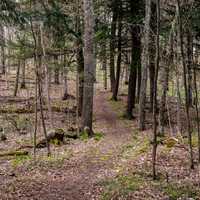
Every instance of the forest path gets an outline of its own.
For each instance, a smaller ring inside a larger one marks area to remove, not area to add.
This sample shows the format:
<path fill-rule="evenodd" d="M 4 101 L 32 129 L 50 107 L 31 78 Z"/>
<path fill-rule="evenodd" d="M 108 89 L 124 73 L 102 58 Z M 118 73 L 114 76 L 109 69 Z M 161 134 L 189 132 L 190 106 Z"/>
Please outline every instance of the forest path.
<path fill-rule="evenodd" d="M 8 185 L 9 194 L 5 194 L 0 199 L 21 199 L 26 200 L 30 199 L 35 200 L 87 200 L 98 199 L 95 193 L 99 193 L 98 188 L 96 185 L 107 178 L 115 176 L 117 173 L 120 160 L 120 155 L 123 146 L 129 142 L 132 136 L 132 129 L 125 124 L 119 117 L 117 112 L 114 111 L 109 101 L 108 93 L 106 92 L 99 91 L 95 97 L 95 103 L 94 107 L 95 117 L 95 130 L 103 132 L 105 136 L 98 142 L 94 141 L 92 142 L 88 141 L 89 145 L 85 146 L 83 151 L 81 147 L 69 160 L 64 161 L 63 165 L 59 168 L 35 169 L 24 176 L 14 178 Z"/>

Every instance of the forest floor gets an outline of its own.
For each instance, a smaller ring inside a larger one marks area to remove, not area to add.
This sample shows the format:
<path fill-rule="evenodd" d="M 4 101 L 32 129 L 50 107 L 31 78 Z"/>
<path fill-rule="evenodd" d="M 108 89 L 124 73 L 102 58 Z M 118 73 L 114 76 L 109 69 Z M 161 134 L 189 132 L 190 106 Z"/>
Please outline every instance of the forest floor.
<path fill-rule="evenodd" d="M 137 128 L 137 120 L 127 120 L 123 118 L 126 98 L 123 94 L 118 102 L 112 102 L 110 99 L 110 93 L 97 89 L 95 97 L 94 114 L 94 130 L 96 134 L 94 138 L 83 137 L 80 139 L 69 141 L 61 146 L 51 145 L 52 157 L 45 156 L 45 149 L 39 151 L 39 155 L 34 162 L 33 156 L 17 156 L 13 158 L 0 158 L 0 200 L 13 200 L 17 199 L 28 200 L 120 200 L 151 200 L 159 199 L 163 200 L 172 199 L 200 199 L 200 171 L 198 167 L 193 170 L 189 169 L 188 153 L 185 141 L 177 136 L 176 144 L 168 145 L 163 144 L 158 147 L 158 161 L 157 166 L 158 172 L 158 180 L 153 181 L 151 175 L 151 129 L 140 133 Z M 54 114 L 55 120 L 59 124 L 65 116 L 62 114 Z M 8 148 L 12 144 L 8 141 L 1 144 L 1 150 Z M 20 136 L 22 140 L 26 136 Z M 196 144 L 194 140 L 194 149 Z M 197 156 L 195 153 L 195 160 Z"/>

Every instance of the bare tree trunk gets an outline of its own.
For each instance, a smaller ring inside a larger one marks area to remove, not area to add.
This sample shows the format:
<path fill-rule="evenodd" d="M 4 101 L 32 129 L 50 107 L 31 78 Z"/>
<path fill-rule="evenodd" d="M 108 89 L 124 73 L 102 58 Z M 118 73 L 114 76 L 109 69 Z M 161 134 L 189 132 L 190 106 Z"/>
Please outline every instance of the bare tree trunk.
<path fill-rule="evenodd" d="M 122 35 L 121 37 L 122 31 L 122 13 L 119 13 L 118 29 L 118 50 L 117 65 L 116 77 L 114 87 L 112 99 L 115 101 L 117 101 L 117 97 L 119 88 L 120 75 L 121 71 L 121 63 L 122 51 L 121 53 L 122 47 L 121 48 L 122 39 Z M 120 8 L 121 10 L 121 5 L 119 6 Z"/>
<path fill-rule="evenodd" d="M 50 156 L 51 154 L 50 150 L 50 146 L 47 138 L 47 133 L 45 121 L 44 117 L 43 102 L 43 95 L 42 88 L 41 73 L 41 66 L 42 64 L 41 57 L 38 57 L 38 67 L 37 72 L 38 88 L 39 103 L 41 116 L 43 130 L 46 142 L 47 151 L 47 155 Z"/>
<path fill-rule="evenodd" d="M 190 165 L 191 169 L 194 169 L 193 151 L 192 142 L 192 134 L 190 120 L 190 114 L 188 98 L 188 93 L 187 78 L 186 74 L 187 70 L 187 67 L 184 54 L 183 41 L 183 37 L 182 20 L 182 15 L 180 5 L 180 0 L 175 1 L 177 2 L 176 8 L 177 12 L 178 20 L 178 32 L 179 40 L 180 44 L 181 58 L 183 69 L 184 88 L 185 90 L 185 101 L 186 119 L 187 127 L 188 137 L 188 141 L 190 153 Z"/>
<path fill-rule="evenodd" d="M 1 47 L 1 66 L 2 74 L 5 74 L 6 73 L 6 69 L 5 62 L 6 64 L 5 51 L 5 39 L 4 28 L 1 24 L 0 27 L 0 37 L 2 41 L 1 44 L 2 42 Z"/>
<path fill-rule="evenodd" d="M 25 75 L 26 71 L 26 62 L 24 59 L 22 62 L 22 76 L 21 89 L 25 89 L 26 87 L 26 79 L 25 81 L 26 77 Z"/>
<path fill-rule="evenodd" d="M 35 119 L 34 134 L 33 139 L 34 151 L 33 149 L 34 153 L 34 159 L 36 159 L 36 152 L 37 138 L 37 134 L 38 118 L 38 89 L 37 85 L 38 87 L 37 75 L 35 78 Z"/>
<path fill-rule="evenodd" d="M 107 90 L 107 47 L 106 43 L 108 41 L 105 41 L 105 44 L 104 42 L 102 49 L 103 47 L 103 61 L 102 66 L 103 70 L 104 84 L 104 89 Z"/>
<path fill-rule="evenodd" d="M 140 29 L 139 27 L 135 27 L 131 29 L 132 41 L 132 54 L 130 72 L 129 76 L 128 95 L 127 110 L 127 114 L 126 114 L 128 119 L 132 119 L 133 117 L 132 111 L 135 106 L 136 98 L 136 92 L 137 76 L 138 67 L 139 69 L 141 66 L 141 42 L 140 33 Z"/>
<path fill-rule="evenodd" d="M 55 64 L 54 75 L 54 83 L 58 85 L 60 84 L 60 82 L 59 78 L 60 72 L 58 64 L 58 56 L 55 56 L 54 59 Z"/>
<path fill-rule="evenodd" d="M 151 31 L 154 33 L 150 35 L 150 48 L 149 52 L 150 56 L 149 71 L 149 75 L 150 95 L 150 106 L 149 111 L 152 112 L 153 112 L 154 91 L 154 87 L 155 71 L 155 65 L 156 47 L 155 43 L 156 27 L 156 19 L 157 15 L 156 8 L 156 3 L 152 2 L 151 5 L 152 12 L 150 24 Z"/>
<path fill-rule="evenodd" d="M 154 86 L 155 72 L 155 63 L 153 62 L 151 63 L 150 64 L 149 71 L 149 75 L 150 89 L 150 106 L 149 110 L 152 114 L 153 110 L 153 106 L 154 92 Z"/>
<path fill-rule="evenodd" d="M 188 102 L 189 106 L 192 106 L 192 79 L 193 79 L 192 74 L 192 63 L 193 55 L 192 57 L 193 51 L 193 47 L 192 42 L 193 44 L 192 38 L 191 27 L 188 27 L 187 34 L 187 71 L 188 77 L 187 75 L 188 81 L 187 80 L 188 84 Z"/>
<path fill-rule="evenodd" d="M 64 75 L 64 94 L 62 99 L 65 100 L 67 100 L 69 96 L 68 91 L 68 82 L 67 79 L 68 71 L 67 67 L 69 67 L 65 65 L 67 65 L 66 60 L 66 55 L 64 55 L 64 73 L 63 71 Z"/>
<path fill-rule="evenodd" d="M 143 60 L 142 65 L 143 65 L 142 70 L 142 75 L 140 92 L 140 96 L 139 111 L 139 128 L 140 130 L 144 130 L 145 128 L 145 113 L 146 97 L 147 79 L 148 75 L 147 77 L 149 62 L 149 46 L 150 32 L 150 28 L 151 10 L 151 0 L 146 0 L 145 12 L 146 12 L 145 16 L 145 20 L 144 37 L 144 46 L 142 60 Z"/>
<path fill-rule="evenodd" d="M 111 12 L 113 12 L 111 27 L 111 31 L 110 48 L 110 77 L 111 87 L 111 91 L 114 91 L 115 83 L 115 45 L 116 33 L 116 29 L 118 14 L 118 6 L 116 2 L 113 6 L 113 11 Z"/>
<path fill-rule="evenodd" d="M 14 97 L 18 96 L 17 95 L 18 90 L 19 86 L 19 78 L 20 72 L 21 62 L 22 61 L 18 60 L 18 63 L 16 75 L 15 86 L 14 93 Z"/>
<path fill-rule="evenodd" d="M 160 104 L 160 133 L 163 137 L 164 135 L 164 130 L 166 115 L 166 101 L 168 88 L 169 72 L 169 67 L 172 63 L 173 59 L 173 27 L 172 27 L 169 38 L 169 48 L 166 47 L 167 51 L 166 52 L 166 62 L 163 64 L 165 65 L 162 70 L 161 81 L 162 81 L 161 86 L 162 84 L 162 92 Z"/>
<path fill-rule="evenodd" d="M 84 13 L 84 42 L 84 85 L 83 102 L 82 123 L 82 127 L 84 130 L 87 129 L 89 135 L 90 133 L 90 136 L 93 132 L 92 128 L 93 114 L 93 98 L 94 92 L 95 72 L 94 49 L 94 21 L 93 4 L 93 0 L 85 0 L 83 1 Z"/>
<path fill-rule="evenodd" d="M 196 119 L 197 125 L 198 141 L 198 161 L 200 165 L 200 125 L 199 116 L 200 118 L 199 113 L 199 102 L 198 91 L 197 78 L 197 74 L 196 74 L 197 72 L 196 68 L 194 64 L 196 64 L 196 56 L 195 54 L 194 56 L 192 52 L 192 60 L 193 69 L 194 85 L 195 99 L 194 104 L 195 102 L 196 115 L 197 121 Z M 193 50 L 193 45 L 191 46 L 192 48 Z M 198 59 L 198 56 L 197 57 Z"/>
<path fill-rule="evenodd" d="M 160 40 L 159 42 L 160 36 L 160 0 L 156 0 L 156 4 L 157 10 L 156 8 L 157 18 L 157 23 L 156 40 L 156 52 L 155 67 L 155 71 L 154 86 L 154 90 L 153 107 L 153 143 L 152 159 L 153 173 L 153 178 L 155 181 L 156 177 L 156 164 L 157 146 L 157 116 L 156 112 L 157 106 L 157 86 L 158 74 L 160 62 Z"/>
<path fill-rule="evenodd" d="M 126 57 L 125 68 L 125 83 L 124 81 L 125 85 L 128 85 L 129 73 L 129 66 L 130 64 L 128 56 L 129 56 L 127 53 Z"/>
<path fill-rule="evenodd" d="M 137 74 L 137 78 L 138 76 L 137 81 L 137 103 L 139 103 L 140 99 L 140 95 L 141 81 L 141 72 L 142 74 L 141 70 L 142 72 L 141 67 L 141 63 L 138 67 Z"/>
<path fill-rule="evenodd" d="M 50 147 L 47 136 L 47 132 L 45 123 L 43 107 L 42 91 L 42 87 L 41 74 L 42 60 L 41 56 L 38 55 L 38 50 L 41 49 L 42 49 L 43 40 L 42 39 L 41 29 L 40 25 L 36 24 L 34 28 L 33 23 L 31 19 L 31 29 L 33 37 L 34 43 L 34 53 L 35 67 L 36 81 L 37 79 L 36 84 L 38 84 L 38 91 L 39 103 L 41 115 L 42 125 L 44 133 L 44 135 L 46 142 L 47 150 L 47 154 L 49 157 L 51 153 L 50 151 Z"/>
<path fill-rule="evenodd" d="M 84 61 L 83 52 L 83 48 L 81 43 L 79 43 L 77 49 L 78 53 L 77 51 L 77 63 L 78 68 L 77 68 L 79 88 L 78 89 L 79 93 L 78 91 L 78 111 L 80 117 L 82 115 L 83 101 L 83 96 L 84 80 Z"/>
<path fill-rule="evenodd" d="M 81 36 L 82 36 L 80 18 L 80 12 L 79 10 L 80 2 L 81 1 L 77 0 L 76 11 L 77 9 L 76 18 L 76 32 L 77 32 L 79 37 L 77 38 L 76 43 L 76 52 L 77 70 L 77 85 L 78 83 L 77 92 L 77 108 L 78 116 L 82 116 L 83 104 L 83 97 L 84 73 L 84 61 L 83 48 L 83 44 Z"/>
<path fill-rule="evenodd" d="M 195 66 L 193 70 L 194 76 L 194 83 L 195 99 L 195 103 L 196 115 L 197 121 L 196 119 L 197 125 L 198 141 L 198 161 L 200 164 L 200 127 L 199 116 L 199 112 L 198 108 L 199 104 L 198 91 L 197 84 L 196 71 Z"/>
<path fill-rule="evenodd" d="M 179 75 L 177 67 L 175 67 L 176 73 L 176 86 L 177 92 L 176 90 L 177 102 L 177 121 L 178 131 L 182 136 L 182 131 L 181 116 L 181 101 L 180 86 Z"/>
<path fill-rule="evenodd" d="M 44 40 L 44 38 L 42 26 L 40 23 L 40 36 L 41 40 L 40 44 L 42 49 L 44 62 L 45 80 L 45 87 L 47 100 L 48 112 L 51 124 L 50 122 L 51 129 L 52 128 L 54 127 L 53 114 L 51 106 L 50 88 L 49 71 L 47 64 L 47 59 L 46 54 Z"/>

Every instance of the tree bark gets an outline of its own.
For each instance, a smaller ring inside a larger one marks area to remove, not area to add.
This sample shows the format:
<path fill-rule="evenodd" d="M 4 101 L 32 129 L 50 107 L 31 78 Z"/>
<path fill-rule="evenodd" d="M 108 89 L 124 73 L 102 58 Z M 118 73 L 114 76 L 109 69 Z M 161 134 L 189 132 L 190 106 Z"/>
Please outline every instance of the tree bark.
<path fill-rule="evenodd" d="M 5 50 L 5 41 L 4 28 L 1 24 L 0 27 L 0 37 L 2 41 L 1 48 L 1 66 L 2 74 L 5 74 L 6 72 L 6 66 L 4 65 L 6 65 Z"/>
<path fill-rule="evenodd" d="M 127 113 L 127 117 L 130 119 L 134 118 L 133 117 L 132 111 L 135 106 L 136 98 L 136 92 L 137 76 L 138 67 L 139 69 L 141 66 L 141 42 L 140 33 L 140 29 L 139 27 L 135 27 L 131 29 L 132 43 L 132 49 L 131 64 L 129 77 L 128 94 Z"/>
<path fill-rule="evenodd" d="M 15 86 L 14 93 L 14 97 L 16 97 L 18 92 L 19 84 L 19 78 L 21 65 L 21 61 L 19 60 L 18 59 L 18 63 L 16 75 Z"/>
<path fill-rule="evenodd" d="M 122 48 L 121 44 L 122 42 L 122 35 L 121 37 L 122 31 L 122 13 L 119 13 L 118 28 L 118 50 L 117 65 L 116 77 L 114 87 L 112 99 L 115 101 L 117 101 L 117 97 L 119 88 L 120 75 L 121 71 L 121 66 L 122 52 L 121 54 Z M 120 8 L 121 10 L 121 6 L 120 4 Z"/>
<path fill-rule="evenodd" d="M 57 85 L 61 84 L 60 83 L 59 76 L 60 72 L 58 64 L 58 56 L 55 56 L 54 59 L 55 64 L 54 77 L 54 83 Z"/>
<path fill-rule="evenodd" d="M 173 59 L 173 38 L 174 40 L 173 33 L 173 27 L 172 27 L 169 38 L 169 42 L 168 42 L 169 47 L 167 48 L 166 46 L 166 62 L 163 64 L 166 66 L 163 66 L 161 77 L 161 83 L 162 91 L 160 103 L 160 135 L 164 136 L 164 130 L 166 115 L 166 100 L 168 88 L 169 72 L 169 67 L 172 63 Z"/>
<path fill-rule="evenodd" d="M 150 28 L 151 10 L 151 0 L 146 0 L 145 11 L 145 19 L 144 38 L 144 46 L 142 60 L 143 60 L 142 63 L 143 67 L 142 68 L 142 75 L 140 93 L 139 112 L 139 128 L 140 130 L 144 130 L 145 128 L 145 113 L 146 97 L 147 79 L 148 70 L 149 62 L 149 46 L 150 32 Z"/>
<path fill-rule="evenodd" d="M 111 31 L 110 48 L 110 77 L 111 87 L 111 91 L 114 91 L 115 83 L 115 44 L 116 34 L 116 30 L 118 14 L 118 6 L 116 2 L 114 2 L 112 14 L 113 14 L 112 19 L 111 27 Z"/>
<path fill-rule="evenodd" d="M 82 127 L 83 129 L 87 128 L 90 135 L 92 135 L 93 131 L 92 129 L 93 113 L 93 98 L 94 92 L 95 72 L 94 49 L 94 20 L 93 5 L 93 1 L 91 0 L 85 0 L 83 1 L 84 13 L 84 84 L 83 101 L 82 122 Z"/>
<path fill-rule="evenodd" d="M 26 62 L 24 59 L 22 62 L 22 78 L 21 87 L 20 85 L 21 89 L 25 89 L 26 87 L 26 79 L 25 81 L 26 77 Z"/>
<path fill-rule="evenodd" d="M 156 4 L 157 22 L 156 41 L 156 51 L 155 66 L 155 70 L 154 85 L 153 108 L 153 144 L 152 159 L 152 163 L 153 179 L 155 180 L 157 175 L 156 172 L 156 165 L 157 147 L 157 112 L 156 113 L 157 105 L 157 86 L 158 74 L 160 62 L 160 26 L 160 0 L 156 0 Z"/>
<path fill-rule="evenodd" d="M 182 20 L 182 16 L 180 4 L 180 0 L 176 0 L 176 8 L 178 19 L 178 34 L 180 46 L 181 56 L 181 60 L 183 68 L 183 77 L 184 81 L 185 97 L 185 104 L 186 116 L 187 130 L 188 136 L 188 140 L 190 155 L 190 165 L 191 169 L 194 169 L 193 150 L 192 143 L 192 133 L 190 121 L 190 109 L 188 98 L 188 94 L 187 77 L 186 75 L 187 71 L 187 67 L 184 53 L 183 42 L 183 35 Z"/>
<path fill-rule="evenodd" d="M 151 17 L 150 28 L 153 33 L 153 34 L 150 35 L 150 58 L 149 71 L 150 89 L 150 106 L 149 111 L 152 112 L 153 112 L 153 106 L 154 92 L 154 88 L 155 70 L 155 64 L 156 48 L 155 44 L 156 26 L 156 20 L 157 16 L 156 7 L 156 3 L 152 2 L 151 5 L 152 13 Z"/>

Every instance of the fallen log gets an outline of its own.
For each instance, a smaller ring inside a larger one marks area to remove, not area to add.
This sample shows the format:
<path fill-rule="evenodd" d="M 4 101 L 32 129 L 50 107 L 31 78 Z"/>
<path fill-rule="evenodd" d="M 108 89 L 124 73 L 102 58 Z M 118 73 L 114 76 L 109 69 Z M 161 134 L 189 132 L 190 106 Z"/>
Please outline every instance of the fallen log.
<path fill-rule="evenodd" d="M 8 151 L 6 152 L 2 152 L 0 153 L 0 157 L 13 156 L 17 156 L 28 155 L 29 152 L 27 151 Z"/>

